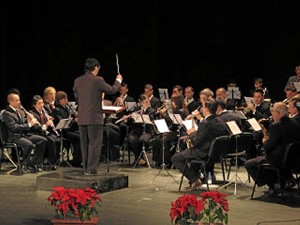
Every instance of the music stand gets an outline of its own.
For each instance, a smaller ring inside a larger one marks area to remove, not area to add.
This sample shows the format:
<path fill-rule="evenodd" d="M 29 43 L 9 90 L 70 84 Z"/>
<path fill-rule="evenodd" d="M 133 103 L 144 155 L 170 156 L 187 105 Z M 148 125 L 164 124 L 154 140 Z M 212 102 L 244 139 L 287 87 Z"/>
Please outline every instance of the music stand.
<path fill-rule="evenodd" d="M 237 155 L 238 151 L 238 138 L 241 133 L 242 135 L 242 132 L 238 126 L 235 121 L 228 121 L 230 122 L 226 122 L 227 127 L 230 133 L 231 133 L 231 137 L 234 136 L 235 138 L 235 174 L 228 183 L 219 187 L 218 189 L 227 187 L 228 186 L 234 183 L 235 185 L 234 191 L 234 195 L 236 195 L 237 185 L 238 181 L 243 184 L 242 180 L 240 178 L 237 173 L 238 167 L 237 169 L 238 157 Z"/>
<path fill-rule="evenodd" d="M 241 99 L 241 93 L 239 89 L 239 87 L 228 87 L 227 92 L 227 98 L 230 99 L 236 100 Z"/>
<path fill-rule="evenodd" d="M 167 175 L 171 176 L 175 182 L 177 182 L 175 178 L 172 176 L 168 170 L 166 170 L 166 165 L 165 162 L 164 158 L 165 152 L 165 147 L 164 140 L 165 134 L 171 132 L 168 127 L 166 123 L 165 119 L 161 119 L 157 120 L 154 120 L 154 123 L 157 128 L 158 132 L 163 135 L 162 140 L 162 164 L 161 164 L 159 172 L 156 175 L 152 180 L 152 182 L 154 181 L 156 177 L 160 174 L 162 174 L 166 171 L 167 173 Z"/>
<path fill-rule="evenodd" d="M 180 114 L 176 114 L 168 113 L 169 118 L 172 120 L 173 124 L 174 124 L 178 125 L 177 134 L 177 143 L 175 152 L 177 153 L 180 152 L 180 131 L 182 127 L 185 128 L 183 124 L 182 118 Z M 173 165 L 172 166 L 173 168 Z"/>
<path fill-rule="evenodd" d="M 250 126 L 253 131 L 258 134 L 260 132 L 262 132 L 262 129 L 258 122 L 255 118 L 251 118 L 246 120 L 247 122 Z M 259 138 L 257 138 L 256 149 L 256 154 L 258 155 L 262 155 L 260 154 L 259 153 L 259 149 L 261 145 L 260 146 Z"/>
<path fill-rule="evenodd" d="M 56 125 L 55 129 L 59 131 L 60 133 L 60 152 L 60 156 L 55 165 L 59 166 L 63 163 L 67 164 L 68 166 L 72 167 L 70 163 L 66 160 L 64 159 L 63 154 L 63 139 L 64 141 L 63 133 L 63 129 L 69 129 L 71 124 L 73 120 L 73 118 L 64 118 L 66 119 L 61 119 L 57 125 Z"/>
<path fill-rule="evenodd" d="M 167 99 L 169 99 L 168 89 L 166 88 L 158 88 L 159 95 L 161 102 L 163 102 Z"/>
<path fill-rule="evenodd" d="M 151 167 L 148 159 L 147 154 L 145 150 L 145 140 L 144 136 L 146 132 L 145 130 L 146 128 L 146 124 L 154 125 L 150 118 L 148 114 L 146 114 L 132 113 L 131 115 L 135 123 L 142 123 L 143 125 L 143 135 L 142 133 L 143 139 L 142 150 L 139 156 L 134 164 L 134 166 L 133 167 L 134 169 L 141 158 L 143 154 L 145 158 L 149 169 L 151 170 Z"/>
<path fill-rule="evenodd" d="M 125 110 L 126 107 L 112 106 L 103 106 L 102 104 L 102 109 L 103 113 L 111 115 L 112 114 L 116 114 L 124 110 Z M 109 160 L 110 154 L 109 139 L 110 133 L 109 120 L 108 120 L 105 125 L 107 126 L 107 140 L 106 144 L 107 158 L 106 156 L 107 164 L 107 173 L 109 173 L 110 167 L 110 158 Z"/>

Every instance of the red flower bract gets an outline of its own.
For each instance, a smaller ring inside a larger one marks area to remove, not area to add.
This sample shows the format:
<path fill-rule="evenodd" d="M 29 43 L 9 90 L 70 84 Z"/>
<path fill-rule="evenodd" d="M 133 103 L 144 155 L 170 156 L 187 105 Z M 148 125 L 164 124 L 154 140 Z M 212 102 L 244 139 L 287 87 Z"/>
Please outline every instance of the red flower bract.
<path fill-rule="evenodd" d="M 95 205 L 100 206 L 101 198 L 97 194 L 96 190 L 90 188 L 80 189 L 75 189 L 73 188 L 67 189 L 63 187 L 59 186 L 54 188 L 54 192 L 48 197 L 48 201 L 49 201 L 51 205 L 55 207 L 56 217 L 62 218 L 69 217 L 76 217 L 83 221 L 91 219 L 94 215 L 98 213 Z"/>
<path fill-rule="evenodd" d="M 226 198 L 226 194 L 220 192 L 214 191 L 208 191 L 200 194 L 200 198 L 196 195 L 184 195 L 179 197 L 175 202 L 171 202 L 171 207 L 170 214 L 171 220 L 174 224 L 178 225 L 185 224 L 193 224 L 193 222 L 201 222 L 208 223 L 223 222 L 228 225 L 228 215 L 227 213 L 229 210 L 228 202 Z"/>

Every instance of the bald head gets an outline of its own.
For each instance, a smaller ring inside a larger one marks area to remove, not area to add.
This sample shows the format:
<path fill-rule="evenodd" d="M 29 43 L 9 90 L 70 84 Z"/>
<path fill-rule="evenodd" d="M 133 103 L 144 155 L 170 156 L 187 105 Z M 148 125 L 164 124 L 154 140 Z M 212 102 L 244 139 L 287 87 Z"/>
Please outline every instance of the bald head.
<path fill-rule="evenodd" d="M 20 98 L 18 94 L 13 93 L 9 93 L 11 94 L 8 94 L 7 98 L 7 102 L 10 103 L 8 104 L 14 108 L 19 108 L 21 104 Z"/>

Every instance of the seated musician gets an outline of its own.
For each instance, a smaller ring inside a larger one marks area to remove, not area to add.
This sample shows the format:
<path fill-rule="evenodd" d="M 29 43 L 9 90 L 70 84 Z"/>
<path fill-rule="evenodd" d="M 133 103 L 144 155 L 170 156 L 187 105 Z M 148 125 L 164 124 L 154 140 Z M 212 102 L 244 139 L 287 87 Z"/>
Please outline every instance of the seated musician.
<path fill-rule="evenodd" d="M 194 99 L 194 88 L 191 86 L 187 86 L 186 88 L 185 86 L 184 92 L 185 100 L 184 98 L 184 103 L 187 108 L 189 112 L 189 114 L 190 114 L 200 106 L 200 103 Z"/>
<path fill-rule="evenodd" d="M 48 163 L 50 167 L 50 169 L 55 170 L 58 168 L 55 165 L 58 159 L 60 143 L 59 135 L 55 128 L 53 121 L 52 121 L 44 108 L 43 109 L 44 105 L 43 98 L 39 95 L 35 95 L 32 99 L 32 108 L 29 112 L 37 119 L 40 125 L 40 129 L 35 131 L 38 134 L 45 136 L 47 139 L 46 153 L 45 157 L 48 159 Z"/>
<path fill-rule="evenodd" d="M 32 129 L 39 125 L 38 121 L 23 108 L 21 104 L 19 93 L 15 92 L 10 92 L 7 96 L 7 100 L 9 105 L 2 115 L 3 117 L 3 121 L 8 131 L 8 142 L 12 142 L 18 144 L 16 145 L 22 149 L 22 157 L 23 159 L 21 163 L 22 171 L 24 173 L 31 173 L 35 172 L 42 171 L 42 165 L 44 157 L 47 140 L 46 138 L 40 135 L 32 134 Z M 31 155 L 32 149 L 34 152 L 32 156 Z"/>
<path fill-rule="evenodd" d="M 164 134 L 159 134 L 155 136 L 155 138 L 153 146 L 153 161 L 155 161 L 158 168 L 163 162 L 167 167 L 171 167 L 171 157 L 175 152 L 174 147 L 171 153 L 171 148 L 173 143 L 178 141 L 179 136 L 181 136 L 182 130 L 180 130 L 180 126 L 179 124 L 175 124 L 172 122 L 172 118 L 170 118 L 168 113 L 177 114 L 179 114 L 183 120 L 187 117 L 188 113 L 188 111 L 184 104 L 184 98 L 181 94 L 176 96 L 172 96 L 170 100 L 173 108 L 170 110 L 165 107 L 161 109 L 158 113 L 160 114 L 160 118 L 161 118 L 165 119 L 170 131 L 172 131 L 162 135 Z M 163 159 L 163 153 L 164 155 L 164 162 L 162 161 Z M 164 153 L 163 151 L 164 148 Z"/>
<path fill-rule="evenodd" d="M 50 117 L 51 116 L 54 120 L 53 115 L 53 110 L 55 107 L 55 103 L 56 89 L 53 87 L 49 86 L 44 89 L 43 99 L 44 97 L 44 108 Z"/>
<path fill-rule="evenodd" d="M 134 166 L 138 159 L 144 147 L 145 149 L 149 147 L 149 141 L 153 138 L 154 132 L 154 128 L 152 124 L 134 123 L 134 121 L 130 116 L 128 119 L 129 127 L 130 125 L 128 137 L 129 148 L 133 151 L 135 159 L 134 162 Z M 143 94 L 141 94 L 139 100 L 140 105 L 139 109 L 139 113 L 141 114 L 145 114 L 149 115 L 150 119 L 153 121 L 155 116 L 156 110 L 154 107 L 152 107 L 149 99 L 147 95 Z M 139 163 L 143 165 L 143 166 L 147 166 L 147 162 L 145 160 L 144 156 L 140 159 Z"/>
<path fill-rule="evenodd" d="M 56 106 L 53 110 L 54 120 L 54 124 L 57 125 L 61 119 L 73 118 L 73 120 L 69 128 L 65 129 L 62 130 L 63 137 L 64 137 L 71 141 L 73 148 L 74 152 L 73 153 L 73 161 L 72 165 L 76 167 L 81 167 L 82 160 L 80 145 L 80 140 L 78 126 L 76 120 L 77 120 L 76 113 L 77 113 L 68 103 L 68 97 L 66 92 L 62 91 L 58 91 L 56 94 L 56 98 L 55 102 Z"/>
<path fill-rule="evenodd" d="M 162 103 L 158 97 L 154 96 L 153 91 L 153 86 L 150 84 L 146 84 L 144 87 L 144 94 L 147 95 L 150 101 L 151 107 L 155 108 L 157 110 L 162 104 Z"/>
<path fill-rule="evenodd" d="M 229 110 L 235 110 L 236 108 L 235 104 L 234 99 L 231 99 L 227 97 L 227 92 L 225 88 L 221 87 L 219 87 L 216 91 L 216 99 L 219 98 L 223 98 L 225 100 L 226 104 L 226 109 Z"/>
<path fill-rule="evenodd" d="M 273 107 L 271 111 L 274 122 L 270 126 L 268 132 L 268 136 L 263 137 L 263 146 L 265 154 L 252 159 L 247 160 L 244 165 L 249 174 L 256 182 L 258 186 L 269 185 L 269 190 L 268 194 L 271 196 L 274 196 L 278 194 L 278 190 L 275 185 L 277 178 L 273 173 L 265 171 L 262 172 L 260 177 L 256 179 L 257 169 L 260 164 L 267 162 L 274 166 L 279 167 L 281 165 L 287 145 L 294 141 L 300 140 L 300 132 L 299 134 L 300 127 L 299 123 L 295 120 L 289 118 L 288 113 L 288 108 L 285 102 L 276 102 Z M 291 171 L 286 171 L 286 173 L 282 175 L 284 180 L 286 181 L 292 178 L 292 174 Z"/>
<path fill-rule="evenodd" d="M 183 174 L 186 159 L 201 158 L 204 160 L 206 160 L 208 156 L 208 151 L 213 140 L 216 137 L 229 134 L 227 128 L 225 124 L 216 114 L 217 104 L 214 99 L 209 99 L 204 102 L 203 109 L 203 114 L 204 118 L 202 122 L 198 124 L 198 129 L 196 132 L 190 133 L 190 130 L 187 130 L 192 146 L 178 153 L 176 153 L 172 156 L 171 160 L 174 166 Z M 192 190 L 200 188 L 203 182 L 199 178 L 199 169 L 191 167 L 187 167 L 184 175 L 189 181 L 189 187 L 187 188 Z M 213 177 L 214 175 L 213 170 L 214 166 L 212 162 L 211 164 L 207 165 L 206 171 L 211 173 Z"/>

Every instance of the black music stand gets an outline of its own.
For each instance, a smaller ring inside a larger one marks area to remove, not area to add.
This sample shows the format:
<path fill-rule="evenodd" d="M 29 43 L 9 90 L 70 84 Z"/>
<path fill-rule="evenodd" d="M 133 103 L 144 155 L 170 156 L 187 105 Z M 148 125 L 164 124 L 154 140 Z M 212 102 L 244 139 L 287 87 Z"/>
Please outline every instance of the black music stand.
<path fill-rule="evenodd" d="M 181 128 L 185 128 L 183 124 L 181 115 L 180 114 L 176 114 L 168 113 L 169 118 L 172 120 L 173 124 L 174 124 L 178 125 L 177 134 L 177 139 L 178 137 L 177 141 L 176 148 L 175 152 L 177 153 L 180 152 L 180 142 L 182 139 L 180 138 L 181 134 L 180 135 Z M 173 164 L 172 167 L 173 169 Z"/>
<path fill-rule="evenodd" d="M 156 177 L 160 174 L 164 174 L 162 173 L 167 172 L 167 175 L 171 176 L 175 182 L 177 182 L 176 180 L 170 173 L 166 168 L 165 160 L 164 159 L 165 153 L 165 149 L 164 138 L 165 134 L 171 132 L 168 127 L 166 123 L 165 119 L 159 119 L 154 121 L 156 127 L 159 133 L 161 133 L 163 135 L 162 140 L 163 140 L 162 145 L 162 164 L 161 164 L 159 172 L 156 175 L 152 180 L 152 182 L 154 181 Z"/>
<path fill-rule="evenodd" d="M 146 133 L 145 128 L 146 130 L 146 124 L 154 125 L 150 119 L 149 115 L 147 114 L 132 113 L 132 117 L 135 123 L 142 123 L 143 125 L 143 132 L 142 137 L 143 135 L 143 141 L 142 150 L 135 162 L 133 167 L 134 169 L 141 158 L 143 154 L 145 158 L 149 169 L 151 170 L 151 168 L 146 151 L 145 150 L 145 141 L 144 134 Z"/>
<path fill-rule="evenodd" d="M 126 107 L 112 106 L 102 106 L 103 113 L 111 115 L 112 114 L 116 114 L 124 110 L 125 110 Z M 107 140 L 106 144 L 107 158 L 107 173 L 109 173 L 110 167 L 110 155 L 109 138 L 110 134 L 109 119 L 105 125 L 106 127 L 107 125 Z"/>
<path fill-rule="evenodd" d="M 230 122 L 226 122 L 227 127 L 232 136 L 236 137 L 235 138 L 235 174 L 229 182 L 224 185 L 221 186 L 217 189 L 225 188 L 230 185 L 234 183 L 235 186 L 234 191 L 234 195 L 236 195 L 237 189 L 237 185 L 238 183 L 243 184 L 242 180 L 241 179 L 238 175 L 237 173 L 238 167 L 237 169 L 238 163 L 238 138 L 241 133 L 242 135 L 242 132 L 238 126 L 235 121 L 228 121 Z"/>
<path fill-rule="evenodd" d="M 68 118 L 64 119 L 61 119 L 57 125 L 56 125 L 55 129 L 59 131 L 60 135 L 60 154 L 59 152 L 60 157 L 59 158 L 55 164 L 55 165 L 59 166 L 63 163 L 64 163 L 69 166 L 72 167 L 70 163 L 66 160 L 64 159 L 63 154 L 63 143 L 64 139 L 63 134 L 63 130 L 69 129 L 71 124 L 73 120 L 73 118 Z"/>

